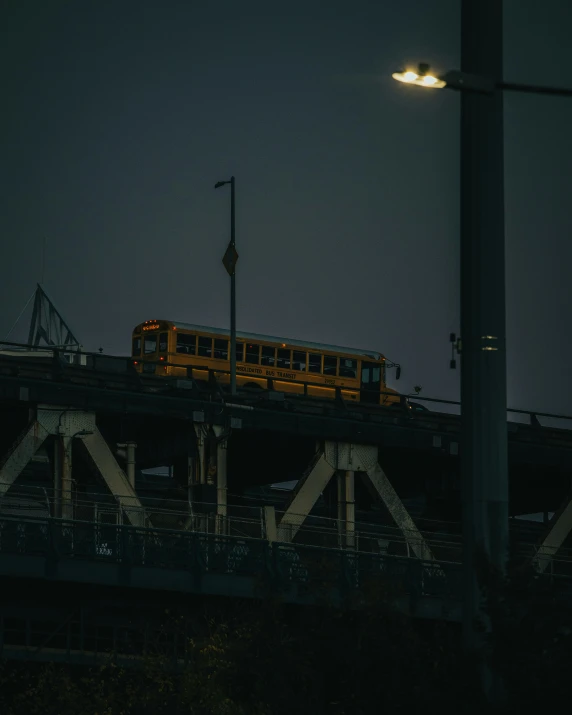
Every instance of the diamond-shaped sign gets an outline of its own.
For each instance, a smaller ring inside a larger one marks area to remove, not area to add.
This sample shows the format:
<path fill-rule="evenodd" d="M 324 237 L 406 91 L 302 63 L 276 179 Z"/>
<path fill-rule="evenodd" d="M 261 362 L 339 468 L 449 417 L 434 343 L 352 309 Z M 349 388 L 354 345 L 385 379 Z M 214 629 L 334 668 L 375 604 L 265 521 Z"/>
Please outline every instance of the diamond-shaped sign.
<path fill-rule="evenodd" d="M 230 276 L 234 274 L 236 263 L 238 259 L 238 254 L 233 244 L 229 243 L 222 260 L 224 266 Z"/>

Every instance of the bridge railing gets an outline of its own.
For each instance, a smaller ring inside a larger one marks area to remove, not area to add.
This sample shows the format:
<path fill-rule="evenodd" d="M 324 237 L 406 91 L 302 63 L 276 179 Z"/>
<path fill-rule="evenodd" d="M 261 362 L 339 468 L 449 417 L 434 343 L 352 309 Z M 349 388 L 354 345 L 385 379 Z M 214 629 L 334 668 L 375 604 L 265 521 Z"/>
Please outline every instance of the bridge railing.
<path fill-rule="evenodd" d="M 140 527 L 120 524 L 103 529 L 99 523 L 29 517 L 24 520 L 15 517 L 0 515 L 0 555 L 44 557 L 54 562 L 73 561 L 120 564 L 128 570 L 138 566 L 188 572 L 196 578 L 206 575 L 247 576 L 255 579 L 259 591 L 296 589 L 297 598 L 331 598 L 334 591 L 347 597 L 359 590 L 365 596 L 369 588 L 373 594 L 385 593 L 389 601 L 403 595 L 411 597 L 437 597 L 457 602 L 461 596 L 462 564 L 444 560 L 428 561 L 384 554 L 300 544 L 273 543 L 260 539 L 215 534 Z M 572 584 L 572 574 L 547 574 L 538 577 L 564 584 Z M 21 562 L 12 560 L 10 569 Z M 37 564 L 32 569 L 37 574 Z"/>
<path fill-rule="evenodd" d="M 25 517 L 31 516 L 59 518 L 72 513 L 76 520 L 98 523 L 105 527 L 129 523 L 128 516 L 140 508 L 144 524 L 150 527 L 262 539 L 269 539 L 264 507 L 227 504 L 225 517 L 216 513 L 216 504 L 212 503 L 143 496 L 137 496 L 139 504 L 130 505 L 131 495 L 115 496 L 109 492 L 102 493 L 73 491 L 66 500 L 64 495 L 51 488 L 16 484 L 12 485 L 0 502 L 0 514 Z M 356 522 L 350 536 L 345 530 L 345 524 L 333 518 L 311 514 L 307 516 L 300 515 L 294 542 L 330 548 L 347 548 L 406 557 L 413 556 L 411 549 L 412 538 L 393 525 Z M 460 558 L 459 535 L 434 532 L 422 532 L 424 538 L 443 549 L 448 549 L 450 557 Z M 278 526 L 285 512 L 276 509 L 275 516 Z"/>
<path fill-rule="evenodd" d="M 145 526 L 154 529 L 165 529 L 180 532 L 263 540 L 269 540 L 264 507 L 229 504 L 224 517 L 216 513 L 216 504 L 146 496 L 138 496 L 140 506 L 129 506 L 129 496 L 118 497 L 108 492 L 72 493 L 68 502 L 54 489 L 15 483 L 0 500 L 0 516 L 26 519 L 30 517 L 49 518 L 73 517 L 77 523 L 97 523 L 102 534 L 113 534 L 115 528 L 129 523 L 128 515 L 140 507 Z M 442 525 L 436 521 L 430 528 L 409 534 L 390 524 L 357 521 L 348 532 L 345 523 L 330 517 L 312 514 L 305 517 L 300 515 L 293 538 L 288 530 L 279 528 L 285 512 L 275 509 L 275 521 L 278 527 L 278 541 L 337 550 L 344 550 L 403 558 L 416 558 L 412 548 L 416 539 L 422 538 L 438 561 L 462 562 L 462 536 L 459 524 Z M 511 519 L 509 526 L 514 556 L 525 561 L 532 559 L 537 550 L 538 532 L 528 531 L 526 526 Z M 560 548 L 551 565 L 552 573 L 572 572 L 572 549 Z M 296 515 L 289 515 L 291 523 L 296 521 Z"/>
<path fill-rule="evenodd" d="M 423 562 L 413 559 L 301 544 L 272 543 L 262 539 L 139 527 L 124 524 L 103 527 L 99 523 L 34 517 L 22 518 L 0 515 L 0 555 L 42 556 L 59 562 L 68 560 L 119 563 L 129 567 L 148 567 L 214 574 L 239 575 L 269 579 L 282 588 L 294 585 L 300 597 L 321 591 L 328 596 L 334 587 L 342 591 L 361 589 L 370 584 L 384 582 L 391 585 L 392 592 L 415 593 L 435 596 L 454 595 L 457 589 L 460 564 L 441 562 Z M 445 573 L 454 575 L 452 579 L 444 578 Z"/>

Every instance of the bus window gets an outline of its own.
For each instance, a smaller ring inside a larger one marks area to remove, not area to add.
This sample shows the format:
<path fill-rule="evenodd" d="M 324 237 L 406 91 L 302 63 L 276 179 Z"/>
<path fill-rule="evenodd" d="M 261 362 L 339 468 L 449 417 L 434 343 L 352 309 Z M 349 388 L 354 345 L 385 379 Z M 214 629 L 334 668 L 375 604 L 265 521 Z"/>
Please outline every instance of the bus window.
<path fill-rule="evenodd" d="M 177 332 L 176 352 L 191 355 L 196 355 L 196 336 L 183 333 Z"/>
<path fill-rule="evenodd" d="M 132 355 L 135 356 L 139 356 L 141 352 L 141 338 L 139 337 L 135 337 L 132 341 Z"/>
<path fill-rule="evenodd" d="M 246 344 L 246 355 L 245 362 L 252 364 L 259 364 L 260 356 L 260 345 L 256 344 Z"/>
<path fill-rule="evenodd" d="M 157 334 L 152 335 L 146 334 L 144 340 L 144 354 L 150 354 L 156 352 L 157 346 Z"/>
<path fill-rule="evenodd" d="M 203 336 L 199 336 L 198 341 L 198 355 L 204 357 L 212 357 L 212 338 Z"/>
<path fill-rule="evenodd" d="M 214 357 L 217 359 L 228 360 L 228 341 L 221 339 L 214 339 Z"/>
<path fill-rule="evenodd" d="M 166 352 L 168 347 L 168 333 L 164 332 L 165 333 L 160 333 L 159 338 L 159 351 L 162 352 Z"/>
<path fill-rule="evenodd" d="M 300 351 L 293 351 L 293 362 L 292 366 L 294 370 L 302 371 L 306 371 L 307 356 L 306 352 Z"/>
<path fill-rule="evenodd" d="M 277 367 L 284 369 L 290 369 L 291 365 L 291 351 L 287 349 L 277 349 Z"/>
<path fill-rule="evenodd" d="M 266 346 L 262 346 L 261 351 L 261 364 L 265 366 L 269 366 L 274 367 L 276 360 L 276 350 L 274 347 Z"/>
<path fill-rule="evenodd" d="M 236 361 L 239 362 L 243 362 L 244 358 L 244 343 L 242 342 L 238 342 L 237 340 L 236 345 Z"/>
<path fill-rule="evenodd" d="M 324 355 L 324 365 L 323 374 L 326 375 L 336 376 L 337 372 L 337 357 Z"/>
<path fill-rule="evenodd" d="M 308 366 L 309 372 L 317 373 L 321 373 L 322 369 L 322 358 L 320 354 L 309 353 L 309 361 Z"/>
<path fill-rule="evenodd" d="M 339 377 L 354 378 L 354 380 L 357 376 L 357 360 L 353 359 L 344 358 L 340 358 L 339 373 Z"/>

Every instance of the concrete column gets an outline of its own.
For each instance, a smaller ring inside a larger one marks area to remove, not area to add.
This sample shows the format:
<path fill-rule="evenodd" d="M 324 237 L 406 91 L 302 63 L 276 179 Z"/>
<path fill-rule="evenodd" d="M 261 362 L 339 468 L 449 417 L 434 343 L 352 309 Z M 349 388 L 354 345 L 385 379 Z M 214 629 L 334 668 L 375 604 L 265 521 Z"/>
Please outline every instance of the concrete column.
<path fill-rule="evenodd" d="M 206 449 L 205 438 L 203 433 L 202 424 L 195 424 L 194 427 L 197 439 L 197 449 L 198 453 L 197 462 L 197 468 L 195 478 L 195 484 L 202 484 L 206 483 L 205 455 Z"/>
<path fill-rule="evenodd" d="M 125 450 L 126 466 L 126 475 L 130 485 L 134 490 L 135 486 L 135 452 L 137 444 L 133 442 L 129 442 L 122 444 L 118 444 L 118 447 Z"/>
<path fill-rule="evenodd" d="M 345 496 L 345 490 L 344 477 L 341 471 L 336 471 L 337 491 L 337 515 L 338 537 L 338 542 L 341 547 L 344 543 L 345 519 L 345 505 L 346 501 Z"/>
<path fill-rule="evenodd" d="M 354 481 L 354 471 L 346 471 L 345 474 L 346 520 L 346 546 L 349 548 L 355 548 L 355 504 Z"/>
<path fill-rule="evenodd" d="M 217 490 L 217 533 L 225 533 L 226 529 L 227 505 L 227 443 L 225 439 L 224 441 L 218 443 L 217 448 L 216 484 Z"/>
<path fill-rule="evenodd" d="M 135 488 L 135 452 L 137 444 L 133 442 L 126 443 L 127 459 L 127 474 L 128 480 L 130 484 L 133 489 Z"/>
<path fill-rule="evenodd" d="M 68 436 L 62 436 L 61 441 L 62 447 L 61 452 L 62 456 L 61 465 L 61 519 L 73 519 L 72 489 L 72 452 L 73 438 Z"/>
<path fill-rule="evenodd" d="M 62 453 L 63 449 L 62 442 L 63 438 L 59 436 L 54 438 L 53 445 L 53 469 L 54 491 L 54 497 L 52 507 L 52 514 L 54 518 L 61 518 L 62 479 Z"/>
<path fill-rule="evenodd" d="M 273 542 L 277 541 L 277 529 L 276 522 L 275 507 L 271 505 L 267 505 L 263 507 L 264 511 L 264 515 L 265 529 L 266 537 L 269 542 Z"/>

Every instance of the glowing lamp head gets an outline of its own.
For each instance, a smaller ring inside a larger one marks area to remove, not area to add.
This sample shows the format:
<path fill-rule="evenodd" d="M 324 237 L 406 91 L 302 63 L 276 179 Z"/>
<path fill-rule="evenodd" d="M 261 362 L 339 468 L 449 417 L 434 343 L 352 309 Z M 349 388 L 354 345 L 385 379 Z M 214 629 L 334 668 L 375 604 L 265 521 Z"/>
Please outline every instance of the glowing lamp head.
<path fill-rule="evenodd" d="M 410 70 L 402 72 L 396 72 L 391 75 L 396 80 L 404 83 L 413 84 L 424 87 L 437 88 L 442 88 L 446 86 L 446 82 L 439 78 L 429 74 L 429 64 L 421 63 L 418 68 L 417 72 Z"/>

